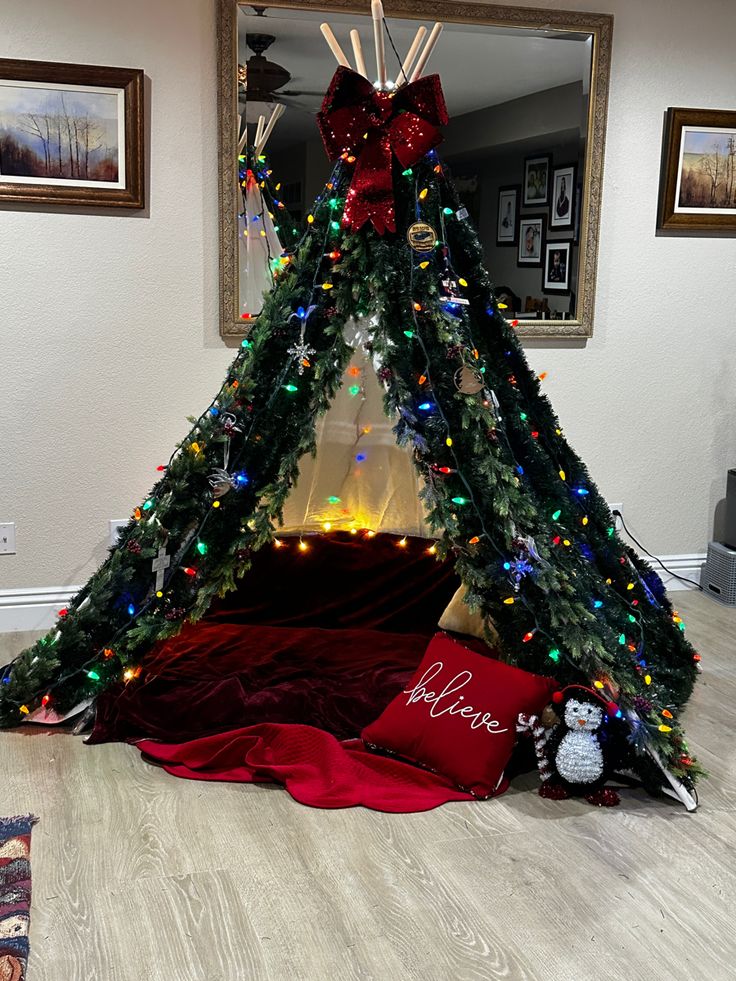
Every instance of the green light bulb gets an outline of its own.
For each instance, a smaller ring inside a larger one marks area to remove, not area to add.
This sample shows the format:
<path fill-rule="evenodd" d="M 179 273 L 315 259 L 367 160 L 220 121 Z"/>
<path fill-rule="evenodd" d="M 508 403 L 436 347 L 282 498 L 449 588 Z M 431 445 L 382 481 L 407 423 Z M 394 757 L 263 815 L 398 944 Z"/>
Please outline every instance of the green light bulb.
<path fill-rule="evenodd" d="M 452 502 L 458 505 L 464 505 L 468 503 L 468 499 L 461 496 L 452 498 Z"/>
<path fill-rule="evenodd" d="M 561 510 L 559 509 L 553 513 L 552 518 L 555 521 L 559 520 L 559 519 L 561 515 Z"/>
<path fill-rule="evenodd" d="M 411 330 L 404 330 L 404 332 L 405 336 L 411 339 L 414 335 L 414 332 Z"/>
<path fill-rule="evenodd" d="M 200 554 L 203 555 L 207 554 L 208 548 L 205 542 L 199 542 L 197 545 L 197 549 Z"/>
<path fill-rule="evenodd" d="M 100 680 L 100 676 L 96 671 L 92 670 L 91 670 L 87 672 L 88 679 L 89 678 L 96 681 Z"/>
<path fill-rule="evenodd" d="M 554 662 L 558 662 L 560 658 L 560 651 L 556 648 L 549 651 L 549 658 Z"/>
<path fill-rule="evenodd" d="M 292 393 L 298 391 L 297 386 L 296 386 L 291 383 L 290 383 L 283 386 L 288 392 Z"/>
<path fill-rule="evenodd" d="M 328 503 L 332 504 L 336 504 L 341 502 L 341 498 L 338 497 L 338 496 L 332 495 L 328 497 Z"/>
<path fill-rule="evenodd" d="M 403 176 L 407 176 L 408 177 L 412 176 L 413 172 L 411 168 L 407 168 L 402 172 Z"/>
<path fill-rule="evenodd" d="M 443 208 L 443 214 L 447 215 L 451 215 L 453 212 L 451 208 L 447 207 Z"/>

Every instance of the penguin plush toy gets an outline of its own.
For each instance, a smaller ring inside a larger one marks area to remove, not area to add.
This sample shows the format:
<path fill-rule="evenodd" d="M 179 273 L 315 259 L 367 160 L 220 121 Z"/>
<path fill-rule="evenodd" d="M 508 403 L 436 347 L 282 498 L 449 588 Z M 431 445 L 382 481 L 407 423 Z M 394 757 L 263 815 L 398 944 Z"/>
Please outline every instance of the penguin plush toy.
<path fill-rule="evenodd" d="M 615 703 L 609 702 L 594 690 L 581 685 L 571 685 L 553 695 L 556 710 L 561 719 L 552 730 L 545 747 L 547 771 L 552 773 L 540 787 L 539 794 L 546 798 L 562 800 L 574 796 L 581 796 L 596 806 L 616 806 L 620 801 L 619 794 L 604 785 L 612 774 L 613 765 L 610 741 L 606 726 L 608 715 L 614 715 L 618 709 Z"/>

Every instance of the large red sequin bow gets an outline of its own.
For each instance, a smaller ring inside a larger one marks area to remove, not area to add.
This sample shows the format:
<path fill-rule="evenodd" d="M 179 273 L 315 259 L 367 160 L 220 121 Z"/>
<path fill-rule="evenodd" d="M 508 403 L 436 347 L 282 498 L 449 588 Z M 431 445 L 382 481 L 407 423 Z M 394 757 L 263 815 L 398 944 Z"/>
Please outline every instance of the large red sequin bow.
<path fill-rule="evenodd" d="M 340 66 L 336 71 L 317 117 L 322 137 L 328 156 L 333 160 L 346 153 L 357 157 L 355 169 L 345 202 L 344 223 L 355 231 L 370 219 L 379 234 L 396 229 L 392 173 L 392 154 L 406 170 L 443 139 L 437 126 L 449 122 L 439 75 L 429 75 L 400 88 L 395 94 L 376 90 L 369 80 L 348 68 Z"/>

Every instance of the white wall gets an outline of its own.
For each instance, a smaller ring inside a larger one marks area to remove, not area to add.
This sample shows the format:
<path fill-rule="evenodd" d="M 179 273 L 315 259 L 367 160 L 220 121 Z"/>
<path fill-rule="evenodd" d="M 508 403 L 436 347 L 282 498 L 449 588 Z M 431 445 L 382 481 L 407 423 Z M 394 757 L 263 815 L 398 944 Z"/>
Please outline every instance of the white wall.
<path fill-rule="evenodd" d="M 184 417 L 209 402 L 231 357 L 217 334 L 217 231 L 214 3 L 209 0 L 65 0 L 3 0 L 0 56 L 143 67 L 150 81 L 151 174 L 148 212 L 130 215 L 49 213 L 40 209 L 0 208 L 0 416 L 3 452 L 0 467 L 0 520 L 18 523 L 18 555 L 0 557 L 0 589 L 80 584 L 104 556 L 108 517 L 125 517 L 153 483 L 156 467 L 188 428 Z M 703 552 L 710 535 L 714 507 L 724 491 L 726 466 L 736 464 L 736 237 L 656 237 L 655 224 L 663 110 L 669 105 L 734 107 L 733 39 L 736 35 L 736 5 L 730 0 L 563 0 L 559 7 L 610 11 L 616 15 L 595 336 L 586 346 L 537 345 L 529 352 L 533 366 L 550 374 L 545 384 L 572 440 L 610 501 L 623 501 L 629 521 L 653 551 L 663 553 Z"/>

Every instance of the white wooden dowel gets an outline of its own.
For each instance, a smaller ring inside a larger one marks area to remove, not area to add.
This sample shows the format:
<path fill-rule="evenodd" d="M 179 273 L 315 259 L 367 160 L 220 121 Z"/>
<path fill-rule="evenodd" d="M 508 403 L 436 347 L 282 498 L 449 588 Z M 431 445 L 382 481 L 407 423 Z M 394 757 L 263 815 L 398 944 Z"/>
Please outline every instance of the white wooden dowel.
<path fill-rule="evenodd" d="M 337 40 L 329 24 L 325 23 L 320 25 L 320 30 L 337 61 L 339 65 L 350 68 L 350 63 Z"/>
<path fill-rule="evenodd" d="M 256 158 L 261 155 L 277 121 L 285 111 L 284 104 L 277 104 L 274 108 L 267 124 L 255 149 Z"/>
<path fill-rule="evenodd" d="M 385 89 L 387 79 L 384 42 L 383 25 L 384 10 L 381 0 L 372 0 L 371 5 L 371 10 L 373 22 L 376 60 L 376 67 L 377 71 L 376 76 L 381 90 Z"/>
<path fill-rule="evenodd" d="M 265 125 L 266 120 L 265 115 L 261 114 L 258 118 L 253 143 L 254 147 L 258 145 L 262 136 Z"/>
<path fill-rule="evenodd" d="M 434 26 L 412 72 L 410 81 L 414 81 L 420 78 L 427 63 L 443 29 L 443 23 L 437 22 Z"/>
<path fill-rule="evenodd" d="M 410 76 L 409 74 L 420 46 L 428 30 L 422 25 L 418 29 L 414 39 L 408 51 L 402 66 L 401 72 L 397 81 L 397 85 L 404 84 L 409 81 Z"/>
<path fill-rule="evenodd" d="M 245 124 L 238 141 L 237 151 L 240 156 L 247 141 L 247 124 Z M 238 123 L 238 133 L 241 133 L 241 126 L 243 126 L 243 118 L 239 113 L 237 117 Z"/>
<path fill-rule="evenodd" d="M 357 29 L 351 29 L 350 35 L 357 72 L 367 78 L 368 76 L 359 33 Z"/>

